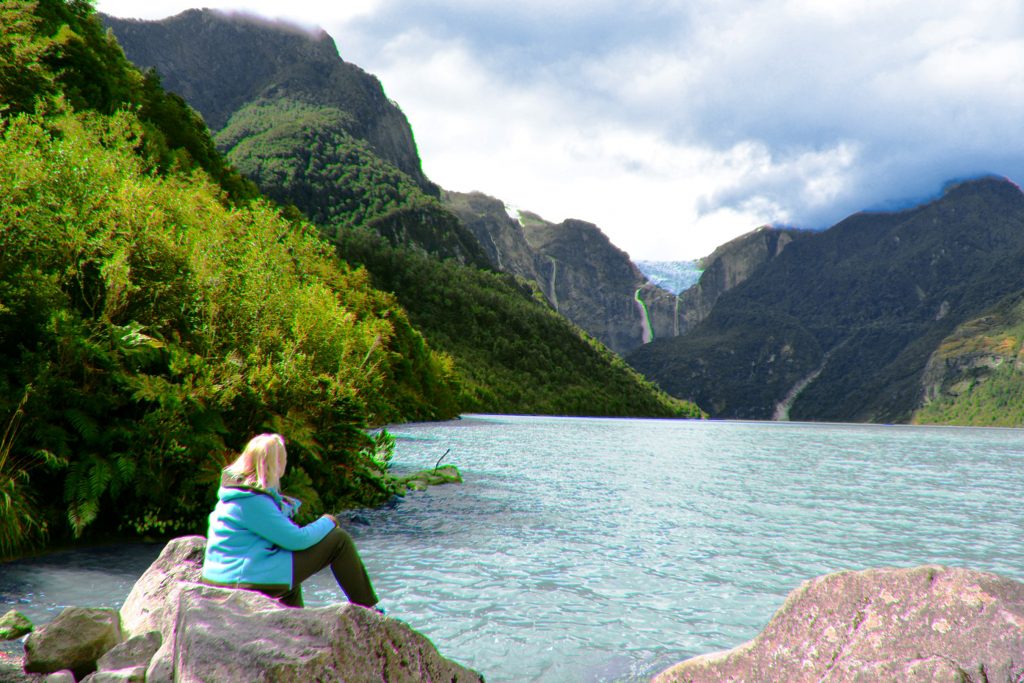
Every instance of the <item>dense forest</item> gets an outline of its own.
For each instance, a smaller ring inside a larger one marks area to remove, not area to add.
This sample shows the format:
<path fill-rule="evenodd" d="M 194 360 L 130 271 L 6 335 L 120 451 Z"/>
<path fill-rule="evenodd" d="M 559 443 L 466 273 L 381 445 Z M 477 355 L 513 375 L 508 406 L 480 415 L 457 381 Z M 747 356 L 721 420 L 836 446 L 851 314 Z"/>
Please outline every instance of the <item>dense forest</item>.
<path fill-rule="evenodd" d="M 310 224 L 284 216 L 220 158 L 200 117 L 129 64 L 85 1 L 0 4 L 0 103 L 0 311 L 0 413 L 4 418 L 0 455 L 0 555 L 10 555 L 29 543 L 101 533 L 158 534 L 198 529 L 211 503 L 219 470 L 253 432 L 272 429 L 287 435 L 293 465 L 285 485 L 309 501 L 309 511 L 385 501 L 398 487 L 386 473 L 387 439 L 373 439 L 366 427 L 394 420 L 443 418 L 457 415 L 459 388 L 450 357 L 431 351 L 393 297 L 371 287 L 366 271 L 345 266 Z"/>

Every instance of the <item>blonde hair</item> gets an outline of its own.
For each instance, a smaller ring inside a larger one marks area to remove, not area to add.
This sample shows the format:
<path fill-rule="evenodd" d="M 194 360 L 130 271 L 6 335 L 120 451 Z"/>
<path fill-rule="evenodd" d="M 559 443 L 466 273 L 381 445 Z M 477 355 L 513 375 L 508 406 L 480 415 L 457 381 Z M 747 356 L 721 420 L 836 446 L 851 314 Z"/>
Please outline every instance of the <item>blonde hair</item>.
<path fill-rule="evenodd" d="M 280 434 L 264 433 L 251 439 L 239 457 L 224 470 L 248 485 L 264 489 L 279 488 L 281 475 L 283 475 L 286 463 L 286 451 L 284 439 Z"/>

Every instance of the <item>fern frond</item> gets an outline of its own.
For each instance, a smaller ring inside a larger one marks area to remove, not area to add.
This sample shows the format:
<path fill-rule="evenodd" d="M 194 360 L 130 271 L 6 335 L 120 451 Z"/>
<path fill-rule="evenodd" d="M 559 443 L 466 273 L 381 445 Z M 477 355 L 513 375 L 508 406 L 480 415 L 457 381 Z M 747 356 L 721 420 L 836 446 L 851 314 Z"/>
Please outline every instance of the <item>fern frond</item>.
<path fill-rule="evenodd" d="M 95 443 L 100 433 L 100 429 L 97 423 L 91 416 L 76 408 L 69 408 L 64 411 L 64 416 L 86 443 Z"/>
<path fill-rule="evenodd" d="M 106 490 L 113 476 L 112 469 L 109 463 L 105 460 L 94 456 L 93 463 L 88 475 L 89 492 L 92 499 L 97 500 Z"/>

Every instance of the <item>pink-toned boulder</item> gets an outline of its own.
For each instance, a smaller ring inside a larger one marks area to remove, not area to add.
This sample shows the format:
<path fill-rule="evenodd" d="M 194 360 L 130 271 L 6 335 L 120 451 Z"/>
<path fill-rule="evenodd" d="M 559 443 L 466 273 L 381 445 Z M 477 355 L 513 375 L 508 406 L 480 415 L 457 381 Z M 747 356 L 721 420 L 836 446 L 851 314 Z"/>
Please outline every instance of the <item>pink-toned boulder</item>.
<path fill-rule="evenodd" d="M 1024 683 L 1024 583 L 983 572 L 937 566 L 926 566 L 910 569 L 878 569 L 832 574 L 807 581 L 793 591 L 763 631 L 751 641 L 728 651 L 692 658 L 657 675 L 652 683 L 751 682 L 773 681 L 830 683 L 844 681 L 876 681 L 973 683 L 977 682 Z"/>
<path fill-rule="evenodd" d="M 146 683 L 218 681 L 280 682 L 305 681 L 339 681 L 377 683 L 381 681 L 442 681 L 450 683 L 483 681 L 477 673 L 443 657 L 427 638 L 399 620 L 387 618 L 372 610 L 344 602 L 323 608 L 291 609 L 257 592 L 213 587 L 199 584 L 206 538 L 193 536 L 173 539 L 135 585 L 120 612 L 125 634 L 139 638 L 147 634 L 158 647 L 145 668 Z"/>
<path fill-rule="evenodd" d="M 428 639 L 405 624 L 362 607 L 347 603 L 318 608 L 294 609 L 282 608 L 277 602 L 258 593 L 191 584 L 179 591 L 175 628 L 151 662 L 146 674 L 147 683 L 166 683 L 182 681 L 245 681 L 272 683 L 303 681 L 346 681 L 350 683 L 390 681 L 414 681 L 456 683 L 481 683 L 481 675 L 441 656 Z"/>
<path fill-rule="evenodd" d="M 204 536 L 186 536 L 173 539 L 167 543 L 163 550 L 133 587 L 120 610 L 121 624 L 125 637 L 138 636 L 154 630 L 159 631 L 165 639 L 173 626 L 173 608 L 182 587 L 187 584 L 199 582 L 201 576 L 206 540 Z"/>

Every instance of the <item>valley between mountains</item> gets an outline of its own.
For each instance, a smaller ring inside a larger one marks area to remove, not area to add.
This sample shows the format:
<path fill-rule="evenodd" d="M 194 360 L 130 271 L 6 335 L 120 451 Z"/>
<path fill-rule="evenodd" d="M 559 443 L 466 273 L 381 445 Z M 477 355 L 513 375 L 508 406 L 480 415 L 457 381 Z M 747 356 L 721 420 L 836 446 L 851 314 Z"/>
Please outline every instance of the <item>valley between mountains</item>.
<path fill-rule="evenodd" d="M 395 293 L 429 341 L 460 360 L 482 355 L 482 346 L 460 348 L 460 334 L 447 332 L 452 318 L 408 290 L 418 286 L 386 271 L 402 260 L 380 261 L 383 246 L 350 236 L 366 226 L 406 259 L 413 253 L 461 273 L 493 271 L 510 275 L 530 296 L 586 331 L 671 395 L 694 402 L 710 416 L 721 418 L 1018 425 L 1024 418 L 1017 406 L 1024 394 L 1020 300 L 1024 295 L 1024 198 L 1016 184 L 1001 178 L 978 178 L 949 186 L 938 200 L 900 212 L 861 212 L 820 233 L 764 226 L 719 247 L 699 263 L 700 280 L 677 294 L 657 286 L 592 223 L 571 219 L 556 224 L 528 211 L 510 212 L 500 198 L 441 190 L 423 175 L 410 124 L 373 76 L 340 58 L 330 36 L 251 18 L 194 10 L 156 22 L 104 18 L 133 63 L 156 70 L 165 84 L 203 115 L 226 159 L 274 199 L 307 215 L 334 239 L 342 256 L 367 267 L 379 285 Z M 479 407 L 495 408 L 493 376 L 511 356 L 549 353 L 533 345 L 491 361 L 461 361 L 475 385 Z M 508 322 L 493 314 L 494 330 L 482 334 L 508 335 Z"/>

